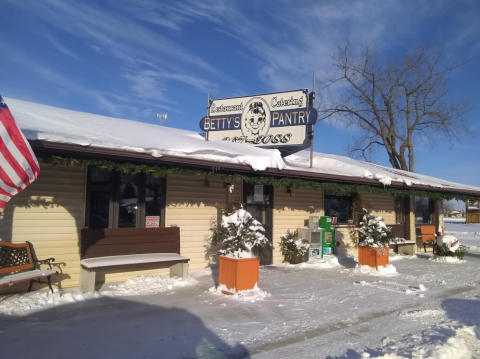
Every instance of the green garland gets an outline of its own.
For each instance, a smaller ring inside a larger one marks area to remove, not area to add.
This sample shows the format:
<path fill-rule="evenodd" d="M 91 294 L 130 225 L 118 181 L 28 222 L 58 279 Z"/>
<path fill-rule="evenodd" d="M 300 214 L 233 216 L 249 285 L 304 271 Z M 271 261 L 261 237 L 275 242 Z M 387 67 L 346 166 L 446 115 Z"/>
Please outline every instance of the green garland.
<path fill-rule="evenodd" d="M 271 185 L 274 187 L 309 188 L 317 190 L 323 190 L 340 194 L 345 194 L 366 192 L 387 195 L 395 197 L 400 196 L 416 196 L 427 197 L 436 200 L 450 200 L 454 199 L 464 201 L 469 200 L 478 201 L 480 197 L 471 196 L 455 193 L 443 193 L 426 191 L 411 189 L 402 189 L 386 187 L 380 187 L 356 184 L 344 184 L 291 178 L 268 176 L 261 176 L 238 174 L 232 174 L 212 171 L 161 166 L 152 166 L 140 164 L 117 162 L 113 161 L 90 159 L 68 158 L 53 155 L 42 159 L 47 163 L 52 163 L 53 165 L 74 166 L 90 166 L 132 174 L 143 173 L 150 173 L 153 177 L 162 178 L 168 175 L 183 175 L 195 177 L 207 177 L 219 179 L 226 183 L 233 183 L 237 181 L 243 181 L 253 184 Z"/>

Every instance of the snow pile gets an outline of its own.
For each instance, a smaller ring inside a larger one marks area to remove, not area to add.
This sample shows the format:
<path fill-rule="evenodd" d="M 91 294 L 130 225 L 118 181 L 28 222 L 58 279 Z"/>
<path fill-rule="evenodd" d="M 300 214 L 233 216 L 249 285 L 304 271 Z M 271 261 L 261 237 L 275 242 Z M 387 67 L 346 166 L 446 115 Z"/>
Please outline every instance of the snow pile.
<path fill-rule="evenodd" d="M 404 259 L 410 260 L 418 258 L 414 255 L 408 255 L 402 254 L 392 253 L 390 254 L 389 255 L 389 259 L 390 263 L 391 261 L 406 260 Z"/>
<path fill-rule="evenodd" d="M 250 302 L 254 303 L 256 301 L 271 297 L 271 294 L 261 290 L 255 284 L 254 289 L 235 292 L 235 289 L 232 290 L 227 288 L 224 284 L 215 287 L 209 288 L 209 292 L 219 295 L 225 296 L 241 302 Z M 234 295 L 225 295 L 222 291 L 224 290 L 230 292 L 234 292 Z"/>
<path fill-rule="evenodd" d="M 351 271 L 355 274 L 360 274 L 376 276 L 385 276 L 394 275 L 398 274 L 395 267 L 393 265 L 389 264 L 385 266 L 378 266 L 378 271 L 375 267 L 371 267 L 367 265 L 359 265 L 357 264 L 355 268 Z"/>
<path fill-rule="evenodd" d="M 160 293 L 177 288 L 198 285 L 198 281 L 190 277 L 186 279 L 178 278 L 170 278 L 169 276 L 149 275 L 140 276 L 126 280 L 126 281 L 116 285 L 110 286 L 108 290 L 102 292 L 102 295 L 111 296 L 136 296 Z"/>
<path fill-rule="evenodd" d="M 397 343 L 393 341 L 388 346 L 384 347 L 382 351 L 391 351 L 393 352 L 381 355 L 370 356 L 370 353 L 365 352 L 361 354 L 361 358 L 384 359 L 426 358 L 431 359 L 468 359 L 477 358 L 480 354 L 480 345 L 473 326 L 463 326 L 455 329 L 449 326 L 441 325 L 432 329 L 440 331 L 436 335 L 430 334 L 433 338 L 429 341 L 420 343 L 410 348 L 399 351 Z M 401 316 L 410 319 L 418 319 L 428 317 L 436 321 L 445 314 L 443 311 L 432 311 L 417 311 L 411 316 Z M 417 341 L 422 338 L 412 334 L 411 339 Z"/>
<path fill-rule="evenodd" d="M 139 276 L 128 280 L 117 285 L 113 285 L 107 290 L 101 292 L 83 293 L 77 290 L 73 291 L 54 290 L 54 294 L 49 291 L 40 291 L 6 296 L 0 297 L 0 313 L 10 315 L 25 315 L 29 313 L 47 309 L 59 305 L 80 302 L 87 300 L 99 298 L 103 296 L 117 297 L 124 296 L 137 296 L 164 292 L 176 288 L 197 285 L 198 281 L 192 278 L 185 279 L 175 278 L 171 278 L 167 276 L 159 276 L 149 275 L 147 276 Z"/>
<path fill-rule="evenodd" d="M 333 256 L 325 256 L 322 259 L 318 258 L 311 259 L 307 262 L 297 265 L 301 268 L 306 268 L 325 269 L 339 267 L 340 265 L 338 261 L 337 257 L 332 255 Z"/>
<path fill-rule="evenodd" d="M 465 263 L 465 260 L 462 260 L 456 257 L 444 256 L 435 256 L 428 259 L 430 260 L 430 261 L 446 263 Z"/>
<path fill-rule="evenodd" d="M 335 268 L 341 266 L 336 256 L 332 255 L 326 255 L 322 258 L 313 258 L 307 261 L 308 262 L 303 262 L 296 264 L 284 263 L 270 265 L 273 267 L 281 267 L 287 269 L 328 269 Z"/>
<path fill-rule="evenodd" d="M 410 310 L 412 311 L 401 312 L 399 313 L 399 317 L 409 319 L 415 321 L 423 319 L 427 317 L 430 318 L 440 318 L 447 314 L 446 313 L 446 312 L 442 310 Z"/>
<path fill-rule="evenodd" d="M 0 297 L 0 313 L 2 314 L 22 316 L 34 312 L 47 309 L 59 305 L 85 301 L 90 299 L 99 298 L 101 295 L 97 292 L 91 293 L 71 292 L 67 292 L 55 290 L 54 293 L 47 291 L 41 291 L 28 293 L 18 294 L 11 296 Z"/>
<path fill-rule="evenodd" d="M 414 349 L 411 357 L 416 358 L 447 359 L 447 358 L 464 359 L 469 359 L 474 358 L 472 351 L 475 351 L 477 355 L 480 354 L 478 339 L 475 334 L 474 327 L 466 327 L 461 327 L 455 330 L 455 334 L 444 342 L 436 342 L 422 345 Z"/>

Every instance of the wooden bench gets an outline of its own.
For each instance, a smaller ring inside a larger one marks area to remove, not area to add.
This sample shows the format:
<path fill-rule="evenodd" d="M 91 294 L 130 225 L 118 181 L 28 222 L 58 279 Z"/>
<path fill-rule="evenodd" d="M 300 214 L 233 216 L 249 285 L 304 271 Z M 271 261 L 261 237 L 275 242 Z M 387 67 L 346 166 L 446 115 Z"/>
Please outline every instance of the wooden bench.
<path fill-rule="evenodd" d="M 41 283 L 40 279 L 45 278 L 52 293 L 53 291 L 51 284 L 51 276 L 59 273 L 51 268 L 55 258 L 50 258 L 43 260 L 38 260 L 34 251 L 33 246 L 30 242 L 15 244 L 3 241 L 0 241 L 0 286 L 12 285 L 13 284 L 25 281 L 31 281 L 27 292 L 30 292 L 34 281 Z M 49 270 L 40 270 L 40 264 L 45 264 L 49 266 Z"/>
<path fill-rule="evenodd" d="M 436 237 L 436 230 L 435 226 L 429 225 L 427 226 L 423 225 L 425 226 L 420 226 L 420 230 L 425 253 L 426 251 L 426 244 L 432 244 L 433 249 L 433 253 L 435 253 Z"/>
<path fill-rule="evenodd" d="M 170 267 L 170 276 L 177 276 L 183 278 L 188 278 L 188 265 L 189 259 L 180 255 L 180 227 L 161 227 L 159 228 L 128 228 L 106 229 L 82 229 L 81 234 L 80 290 L 84 292 L 91 292 L 95 291 L 96 271 L 104 269 L 123 269 L 128 266 L 147 264 L 158 264 Z"/>
<path fill-rule="evenodd" d="M 394 249 L 394 250 L 397 254 L 401 254 L 414 255 L 416 251 L 416 241 L 410 240 L 403 240 L 403 241 L 395 243 L 390 245 L 392 247 L 393 245 Z"/>

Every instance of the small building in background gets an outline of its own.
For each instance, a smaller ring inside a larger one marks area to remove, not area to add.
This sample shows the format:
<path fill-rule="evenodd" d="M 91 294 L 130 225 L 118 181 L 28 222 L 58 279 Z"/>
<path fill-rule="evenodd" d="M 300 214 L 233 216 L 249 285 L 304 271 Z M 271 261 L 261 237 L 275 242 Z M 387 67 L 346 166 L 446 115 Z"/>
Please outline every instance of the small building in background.
<path fill-rule="evenodd" d="M 480 201 L 474 201 L 468 200 L 466 203 L 466 223 L 480 223 Z"/>

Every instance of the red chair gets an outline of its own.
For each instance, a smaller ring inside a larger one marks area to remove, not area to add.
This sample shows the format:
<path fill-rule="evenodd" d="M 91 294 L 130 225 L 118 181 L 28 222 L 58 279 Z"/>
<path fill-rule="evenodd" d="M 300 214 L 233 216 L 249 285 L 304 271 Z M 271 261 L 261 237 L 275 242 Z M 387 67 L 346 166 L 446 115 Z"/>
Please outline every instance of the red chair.
<path fill-rule="evenodd" d="M 426 244 L 428 243 L 432 243 L 433 249 L 433 253 L 435 253 L 436 237 L 435 233 L 436 231 L 435 226 L 428 225 L 430 226 L 420 226 L 421 236 L 422 234 L 422 240 L 424 248 L 425 253 L 426 251 Z"/>

